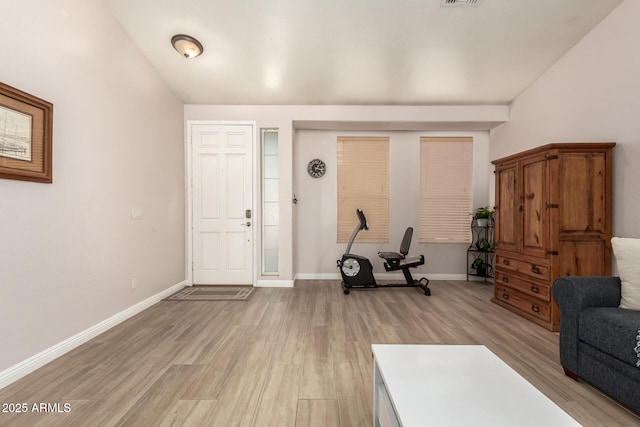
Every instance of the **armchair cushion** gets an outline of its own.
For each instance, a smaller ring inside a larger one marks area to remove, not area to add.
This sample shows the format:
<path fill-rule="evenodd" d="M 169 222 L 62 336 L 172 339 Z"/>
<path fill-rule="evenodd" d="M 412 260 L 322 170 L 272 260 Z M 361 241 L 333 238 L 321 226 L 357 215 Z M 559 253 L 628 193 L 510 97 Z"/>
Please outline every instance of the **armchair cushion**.
<path fill-rule="evenodd" d="M 578 332 L 580 340 L 628 364 L 635 366 L 638 361 L 638 356 L 635 350 L 637 343 L 638 328 L 640 327 L 640 311 L 631 310 L 608 307 L 588 308 L 580 312 Z"/>
<path fill-rule="evenodd" d="M 640 311 L 619 308 L 621 293 L 621 280 L 617 277 L 572 277 L 556 278 L 552 287 L 552 292 L 561 311 L 559 345 L 561 363 L 567 375 L 574 379 L 580 378 L 593 385 L 640 415 L 640 331 Z"/>
<path fill-rule="evenodd" d="M 583 310 L 593 307 L 618 307 L 620 300 L 620 293 L 621 283 L 619 277 L 589 277 L 569 276 L 556 279 L 552 287 L 552 293 L 561 311 L 560 326 L 560 357 L 562 365 L 574 373 L 578 373 L 578 349 L 579 339 L 578 335 L 580 314 Z"/>
<path fill-rule="evenodd" d="M 640 239 L 613 237 L 611 241 L 621 282 L 622 282 L 620 308 L 640 310 Z"/>

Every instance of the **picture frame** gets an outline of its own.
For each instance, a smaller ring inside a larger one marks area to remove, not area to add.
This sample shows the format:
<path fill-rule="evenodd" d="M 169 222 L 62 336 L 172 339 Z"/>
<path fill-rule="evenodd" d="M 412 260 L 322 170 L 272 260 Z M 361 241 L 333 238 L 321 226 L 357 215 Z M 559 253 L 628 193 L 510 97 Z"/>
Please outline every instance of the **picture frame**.
<path fill-rule="evenodd" d="M 53 104 L 37 97 L 0 82 L 0 178 L 29 181 L 44 183 L 52 183 L 52 141 L 53 119 Z"/>

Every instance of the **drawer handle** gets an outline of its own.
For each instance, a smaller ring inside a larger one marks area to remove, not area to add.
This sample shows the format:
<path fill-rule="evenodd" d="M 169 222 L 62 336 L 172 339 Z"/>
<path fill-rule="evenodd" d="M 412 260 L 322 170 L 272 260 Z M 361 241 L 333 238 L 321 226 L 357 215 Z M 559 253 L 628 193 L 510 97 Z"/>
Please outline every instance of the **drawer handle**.
<path fill-rule="evenodd" d="M 531 286 L 531 291 L 535 293 L 539 293 L 539 288 L 536 286 Z"/>
<path fill-rule="evenodd" d="M 532 273 L 537 274 L 542 274 L 541 270 L 536 265 L 532 265 L 531 268 Z"/>
<path fill-rule="evenodd" d="M 505 277 L 502 278 L 502 281 L 505 283 L 509 283 L 509 278 L 505 276 Z"/>
<path fill-rule="evenodd" d="M 507 300 L 509 299 L 509 295 L 507 293 L 503 293 L 502 295 L 503 299 Z"/>
<path fill-rule="evenodd" d="M 503 259 L 503 261 L 502 261 L 504 265 L 510 265 L 510 261 L 507 259 Z"/>
<path fill-rule="evenodd" d="M 538 306 L 532 305 L 532 307 L 531 308 L 533 312 L 538 313 L 540 312 L 540 308 Z"/>

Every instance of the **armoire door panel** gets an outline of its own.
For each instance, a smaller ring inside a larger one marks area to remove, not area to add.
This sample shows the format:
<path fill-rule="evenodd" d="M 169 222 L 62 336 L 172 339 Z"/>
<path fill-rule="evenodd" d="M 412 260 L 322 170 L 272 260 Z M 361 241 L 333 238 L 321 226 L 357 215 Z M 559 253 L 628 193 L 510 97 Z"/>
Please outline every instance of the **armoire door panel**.
<path fill-rule="evenodd" d="M 547 235 L 547 222 L 546 217 L 547 213 L 546 200 L 546 170 L 545 159 L 542 158 L 523 165 L 522 174 L 523 192 L 521 197 L 522 209 L 522 247 L 523 253 L 538 256 L 545 256 Z"/>
<path fill-rule="evenodd" d="M 608 275 L 605 263 L 605 242 L 600 240 L 595 240 L 591 241 L 565 241 L 560 243 L 560 267 L 559 276 L 601 276 Z"/>
<path fill-rule="evenodd" d="M 495 232 L 495 247 L 506 250 L 516 250 L 517 246 L 517 226 L 519 209 L 516 184 L 517 180 L 516 176 L 517 172 L 515 165 L 497 171 L 497 182 L 498 192 L 496 193 Z"/>
<path fill-rule="evenodd" d="M 605 156 L 600 153 L 596 154 L 586 153 L 572 153 L 563 155 L 560 159 L 561 199 L 561 216 L 560 233 L 605 233 L 605 219 L 606 215 L 605 202 Z"/>

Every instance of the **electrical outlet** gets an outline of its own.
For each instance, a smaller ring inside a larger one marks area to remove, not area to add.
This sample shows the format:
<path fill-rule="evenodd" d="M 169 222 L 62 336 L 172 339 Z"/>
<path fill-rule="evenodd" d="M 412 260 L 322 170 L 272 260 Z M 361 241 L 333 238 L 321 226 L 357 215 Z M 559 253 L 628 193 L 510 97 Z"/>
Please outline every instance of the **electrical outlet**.
<path fill-rule="evenodd" d="M 137 278 L 132 278 L 131 283 L 131 285 L 132 289 L 136 289 L 137 285 Z"/>

